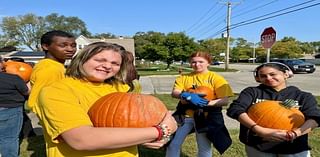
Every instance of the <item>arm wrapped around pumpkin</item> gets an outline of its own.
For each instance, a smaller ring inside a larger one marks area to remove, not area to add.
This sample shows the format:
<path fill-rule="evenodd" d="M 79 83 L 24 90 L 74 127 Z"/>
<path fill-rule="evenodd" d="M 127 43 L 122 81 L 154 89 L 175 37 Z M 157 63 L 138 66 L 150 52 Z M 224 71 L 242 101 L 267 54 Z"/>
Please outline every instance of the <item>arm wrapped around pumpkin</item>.
<path fill-rule="evenodd" d="M 99 99 L 93 104 L 88 112 L 88 114 L 92 122 L 95 127 L 109 127 L 132 128 L 138 128 L 153 127 L 157 129 L 158 133 L 158 137 L 155 141 L 159 140 L 164 141 L 163 144 L 169 141 L 171 134 L 175 132 L 177 128 L 176 122 L 164 104 L 157 98 L 151 95 L 132 93 L 116 92 L 107 95 Z"/>
<path fill-rule="evenodd" d="M 279 138 L 280 140 L 282 139 L 286 141 L 292 141 L 299 136 L 297 132 L 293 130 L 298 128 L 305 123 L 305 119 L 303 113 L 299 110 L 297 105 L 295 104 L 294 100 L 278 101 L 273 101 L 269 100 L 267 101 L 260 102 L 251 106 L 248 110 L 247 114 L 256 124 L 252 125 L 248 131 L 255 131 L 259 130 L 259 126 L 263 127 L 266 131 L 264 132 L 269 132 L 270 134 L 268 138 L 272 138 L 272 136 L 276 136 L 280 137 L 283 133 L 283 138 Z M 275 129 L 279 131 L 278 134 L 270 129 Z"/>

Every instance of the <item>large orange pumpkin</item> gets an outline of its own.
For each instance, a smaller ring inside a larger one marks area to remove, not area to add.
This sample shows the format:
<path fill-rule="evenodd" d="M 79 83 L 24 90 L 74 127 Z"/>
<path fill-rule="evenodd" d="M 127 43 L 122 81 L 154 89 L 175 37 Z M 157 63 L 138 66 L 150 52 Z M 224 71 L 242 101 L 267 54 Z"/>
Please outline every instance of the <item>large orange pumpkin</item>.
<path fill-rule="evenodd" d="M 303 113 L 298 109 L 293 100 L 289 101 L 282 102 L 280 101 L 275 101 L 267 100 L 269 101 L 265 101 L 257 103 L 251 106 L 247 112 L 249 117 L 259 125 L 264 127 L 278 129 L 291 130 L 299 127 L 304 123 L 305 119 Z"/>
<path fill-rule="evenodd" d="M 206 86 L 193 86 L 187 90 L 187 92 L 201 94 L 205 95 L 204 98 L 210 101 L 211 100 L 214 98 L 213 91 L 212 89 Z"/>
<path fill-rule="evenodd" d="M 141 94 L 135 93 L 131 93 L 115 92 L 117 93 L 112 93 L 102 97 L 95 102 L 88 112 L 91 120 L 95 127 L 150 127 L 156 125 L 160 123 L 164 117 L 167 111 L 166 106 L 157 98 L 151 95 Z"/>
<path fill-rule="evenodd" d="M 15 74 L 19 76 L 26 82 L 27 82 L 31 79 L 30 78 L 32 72 L 32 69 L 31 65 L 28 64 L 23 62 L 14 61 L 8 60 L 8 61 L 4 63 L 6 73 Z"/>

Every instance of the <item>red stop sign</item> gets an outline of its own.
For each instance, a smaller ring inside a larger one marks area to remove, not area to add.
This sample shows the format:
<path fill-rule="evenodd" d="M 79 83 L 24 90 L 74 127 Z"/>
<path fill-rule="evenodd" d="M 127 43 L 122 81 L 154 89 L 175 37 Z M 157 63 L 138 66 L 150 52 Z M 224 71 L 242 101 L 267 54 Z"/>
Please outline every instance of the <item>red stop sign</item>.
<path fill-rule="evenodd" d="M 271 48 L 274 43 L 275 43 L 276 39 L 276 31 L 271 27 L 267 27 L 269 28 L 264 29 L 263 33 L 261 35 L 261 43 L 264 48 Z"/>

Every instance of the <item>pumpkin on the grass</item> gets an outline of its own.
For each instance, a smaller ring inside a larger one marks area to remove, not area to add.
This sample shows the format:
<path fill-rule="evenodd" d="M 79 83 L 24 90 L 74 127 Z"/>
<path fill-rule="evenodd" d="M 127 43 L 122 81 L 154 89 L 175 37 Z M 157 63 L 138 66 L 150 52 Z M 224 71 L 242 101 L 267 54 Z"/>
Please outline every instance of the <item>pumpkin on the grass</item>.
<path fill-rule="evenodd" d="M 32 69 L 31 65 L 28 64 L 23 62 L 13 61 L 9 60 L 5 62 L 4 61 L 5 72 L 8 73 L 17 75 L 22 78 L 25 82 L 28 82 L 30 80 L 31 72 L 32 74 Z"/>
<path fill-rule="evenodd" d="M 305 119 L 303 113 L 296 107 L 299 107 L 295 104 L 294 100 L 287 100 L 283 102 L 279 101 L 275 101 L 270 100 L 257 103 L 251 106 L 248 110 L 248 116 L 259 125 L 264 127 L 278 129 L 291 130 L 299 127 L 304 123 Z"/>
<path fill-rule="evenodd" d="M 212 89 L 206 86 L 199 86 L 193 85 L 192 87 L 187 90 L 187 92 L 201 94 L 206 95 L 203 98 L 207 99 L 209 101 L 213 99 L 214 98 L 213 91 Z"/>
<path fill-rule="evenodd" d="M 132 93 L 117 92 L 106 95 L 97 100 L 89 110 L 88 114 L 92 122 L 95 127 L 136 127 L 134 128 L 143 127 L 150 127 L 158 124 L 162 121 L 165 116 L 167 109 L 165 105 L 157 98 L 151 95 Z"/>

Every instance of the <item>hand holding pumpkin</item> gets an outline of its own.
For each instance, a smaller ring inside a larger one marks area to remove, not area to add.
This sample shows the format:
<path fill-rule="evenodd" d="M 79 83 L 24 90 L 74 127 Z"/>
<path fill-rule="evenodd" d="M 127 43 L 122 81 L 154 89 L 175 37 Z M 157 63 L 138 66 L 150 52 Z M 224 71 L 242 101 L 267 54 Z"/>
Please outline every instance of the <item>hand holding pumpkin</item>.
<path fill-rule="evenodd" d="M 287 136 L 287 131 L 285 130 L 276 129 L 261 127 L 263 126 L 256 126 L 253 131 L 259 136 L 263 138 L 263 140 L 273 142 L 280 142 L 287 141 L 286 134 Z"/>
<path fill-rule="evenodd" d="M 206 95 L 199 93 L 201 94 L 186 92 L 182 92 L 180 96 L 181 98 L 190 102 L 196 106 L 202 107 L 207 106 L 207 105 L 209 101 L 203 98 Z"/>
<path fill-rule="evenodd" d="M 144 146 L 148 148 L 155 149 L 159 149 L 164 146 L 167 142 L 168 141 L 161 140 L 163 141 L 158 141 L 150 142 L 142 144 Z"/>
<path fill-rule="evenodd" d="M 177 123 L 175 119 L 172 115 L 173 113 L 170 111 L 168 111 L 162 121 L 161 123 L 160 121 L 160 125 L 165 124 L 168 128 L 169 129 L 171 134 L 175 132 L 176 131 L 178 127 Z"/>

